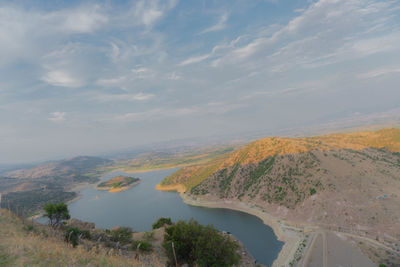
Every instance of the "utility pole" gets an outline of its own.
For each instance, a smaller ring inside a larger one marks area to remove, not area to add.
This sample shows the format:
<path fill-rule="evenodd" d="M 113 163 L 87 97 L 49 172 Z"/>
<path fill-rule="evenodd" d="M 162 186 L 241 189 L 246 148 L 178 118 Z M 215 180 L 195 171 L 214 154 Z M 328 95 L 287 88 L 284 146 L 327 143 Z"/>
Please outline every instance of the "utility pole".
<path fill-rule="evenodd" d="M 174 257 L 175 262 L 175 266 L 178 267 L 177 259 L 176 256 L 174 247 L 174 243 L 172 241 L 172 249 Z"/>

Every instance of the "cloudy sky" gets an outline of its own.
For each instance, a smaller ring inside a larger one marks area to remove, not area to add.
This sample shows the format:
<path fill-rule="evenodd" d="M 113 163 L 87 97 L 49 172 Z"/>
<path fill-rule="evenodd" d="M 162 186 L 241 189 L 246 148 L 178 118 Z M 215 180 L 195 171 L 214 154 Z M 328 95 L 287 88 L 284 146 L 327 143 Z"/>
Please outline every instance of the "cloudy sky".
<path fill-rule="evenodd" d="M 0 1 L 0 163 L 34 161 L 81 154 L 89 154 L 167 140 L 215 136 L 256 131 L 264 131 L 315 124 L 362 114 L 371 114 L 395 110 L 400 107 L 400 2 L 396 0 L 331 0 L 309 1 L 275 0 L 201 1 L 197 0 L 79 1 L 21 1 Z"/>

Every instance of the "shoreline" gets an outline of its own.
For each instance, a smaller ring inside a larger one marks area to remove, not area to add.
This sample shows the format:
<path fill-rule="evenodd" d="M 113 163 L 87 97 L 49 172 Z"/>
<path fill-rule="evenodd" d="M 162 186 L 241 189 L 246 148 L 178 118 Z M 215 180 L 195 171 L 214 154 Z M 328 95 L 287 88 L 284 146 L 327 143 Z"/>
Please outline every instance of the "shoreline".
<path fill-rule="evenodd" d="M 159 184 L 158 183 L 155 187 L 156 190 L 163 191 L 174 191 L 181 194 L 182 192 L 183 194 L 186 190 L 185 186 L 180 184 L 172 185 L 163 186 Z"/>
<path fill-rule="evenodd" d="M 208 202 L 203 200 L 193 199 L 183 192 L 179 192 L 180 195 L 184 203 L 190 205 L 211 208 L 224 208 L 243 212 L 257 217 L 262 220 L 264 224 L 272 228 L 278 240 L 284 242 L 284 243 L 277 257 L 273 263 L 273 267 L 289 266 L 289 263 L 292 261 L 301 242 L 305 238 L 304 229 L 292 227 L 283 223 L 278 219 L 256 207 L 249 206 L 248 204 L 242 202 L 226 201 L 218 201 Z"/>
<path fill-rule="evenodd" d="M 67 191 L 74 192 L 77 194 L 75 197 L 65 202 L 65 204 L 69 205 L 70 204 L 82 198 L 82 194 L 80 194 L 80 191 L 89 187 L 91 184 L 87 182 L 82 182 L 84 183 L 79 183 L 74 185 L 69 188 L 67 188 Z M 38 213 L 29 217 L 27 217 L 27 220 L 35 220 L 44 216 L 44 211 L 42 211 Z"/>
<path fill-rule="evenodd" d="M 140 180 L 138 181 L 133 183 L 126 186 L 121 187 L 117 188 L 109 187 L 100 187 L 96 186 L 95 189 L 99 191 L 107 191 L 113 193 L 121 192 L 127 190 L 132 187 L 140 183 L 142 181 Z"/>

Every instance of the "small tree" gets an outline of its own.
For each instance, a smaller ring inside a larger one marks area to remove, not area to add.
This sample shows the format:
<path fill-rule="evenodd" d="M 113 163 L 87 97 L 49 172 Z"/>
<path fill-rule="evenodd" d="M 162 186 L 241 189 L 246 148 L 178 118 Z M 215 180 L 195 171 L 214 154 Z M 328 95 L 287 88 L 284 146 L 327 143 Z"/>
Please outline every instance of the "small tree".
<path fill-rule="evenodd" d="M 217 231 L 212 225 L 205 226 L 201 225 L 195 220 L 191 219 L 189 222 L 179 221 L 174 225 L 167 227 L 165 231 L 165 235 L 163 245 L 171 262 L 173 262 L 174 258 L 172 248 L 172 243 L 174 243 L 174 248 L 178 263 L 186 263 L 190 266 L 197 266 L 201 267 L 212 266 L 221 266 L 225 267 L 230 266 L 237 265 L 239 261 L 240 257 L 236 251 L 239 246 L 228 237 Z"/>
<path fill-rule="evenodd" d="M 68 220 L 70 217 L 67 205 L 63 202 L 61 202 L 56 204 L 52 203 L 46 204 L 44 207 L 45 212 L 46 212 L 45 216 L 48 217 L 49 221 L 49 225 L 53 226 L 51 227 L 56 227 L 60 225 L 64 220 Z"/>

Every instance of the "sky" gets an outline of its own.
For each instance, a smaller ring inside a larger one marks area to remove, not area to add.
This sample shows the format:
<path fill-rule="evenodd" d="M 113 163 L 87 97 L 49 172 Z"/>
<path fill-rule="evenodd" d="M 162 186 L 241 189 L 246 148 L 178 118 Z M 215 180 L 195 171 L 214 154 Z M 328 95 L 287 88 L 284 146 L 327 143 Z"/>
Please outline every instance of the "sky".
<path fill-rule="evenodd" d="M 22 1 L 0 1 L 0 163 L 13 163 L 45 160 L 82 154 L 100 153 L 150 143 L 189 138 L 201 138 L 256 131 L 269 131 L 291 127 L 300 127 L 363 115 L 379 114 L 400 109 L 400 1 L 346 0 L 295 1 L 291 0 L 229 0 L 207 1 L 193 0 L 83 1 L 64 1 L 60 0 Z"/>

